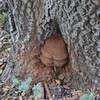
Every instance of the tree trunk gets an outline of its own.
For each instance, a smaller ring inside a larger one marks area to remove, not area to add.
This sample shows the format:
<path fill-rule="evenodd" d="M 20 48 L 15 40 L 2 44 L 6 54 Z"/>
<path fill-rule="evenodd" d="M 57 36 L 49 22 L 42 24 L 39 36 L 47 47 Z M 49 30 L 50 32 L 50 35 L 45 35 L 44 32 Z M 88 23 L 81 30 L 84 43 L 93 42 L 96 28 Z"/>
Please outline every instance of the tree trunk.
<path fill-rule="evenodd" d="M 55 24 L 55 20 L 59 28 L 62 36 L 66 44 L 67 44 L 70 62 L 69 64 L 70 68 L 73 68 L 78 74 L 79 72 L 84 81 L 80 87 L 83 85 L 86 85 L 86 80 L 100 83 L 100 30 L 100 1 L 98 0 L 8 0 L 4 1 L 8 4 L 10 13 L 9 16 L 9 21 L 11 25 L 11 31 L 10 29 L 13 44 L 11 56 L 9 58 L 7 66 L 2 76 L 2 80 L 5 81 L 9 80 L 14 73 L 18 76 L 26 78 L 27 77 L 32 75 L 34 68 L 37 64 L 39 61 L 38 57 L 40 52 L 40 44 L 42 44 L 47 38 L 51 36 L 55 29 L 56 25 Z"/>

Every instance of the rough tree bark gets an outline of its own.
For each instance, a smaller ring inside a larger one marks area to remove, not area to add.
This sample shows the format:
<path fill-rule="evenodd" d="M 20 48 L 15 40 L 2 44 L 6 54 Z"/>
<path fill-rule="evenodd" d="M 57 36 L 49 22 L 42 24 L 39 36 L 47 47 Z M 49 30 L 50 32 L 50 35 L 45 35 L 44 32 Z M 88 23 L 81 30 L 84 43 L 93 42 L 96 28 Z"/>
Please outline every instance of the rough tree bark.
<path fill-rule="evenodd" d="M 80 72 L 82 77 L 83 76 L 85 80 L 83 83 L 85 86 L 85 82 L 88 78 L 88 80 L 93 81 L 100 83 L 100 1 L 98 0 L 5 0 L 9 7 L 9 20 L 11 25 L 11 31 L 10 29 L 13 44 L 12 51 L 11 55 L 8 61 L 8 64 L 2 76 L 2 80 L 4 81 L 9 79 L 13 73 L 17 73 L 17 75 L 26 77 L 29 75 L 31 75 L 32 71 L 31 71 L 34 67 L 37 61 L 34 60 L 34 56 L 38 55 L 38 51 L 36 55 L 33 54 L 38 50 L 36 48 L 46 39 L 50 36 L 54 30 L 54 26 L 56 26 L 51 23 L 56 20 L 64 40 L 68 46 L 68 49 L 70 61 L 70 66 L 76 71 Z M 25 69 L 26 67 L 26 71 L 25 73 Z M 13 24 L 14 27 L 12 27 Z M 10 17 L 13 16 L 12 18 Z"/>

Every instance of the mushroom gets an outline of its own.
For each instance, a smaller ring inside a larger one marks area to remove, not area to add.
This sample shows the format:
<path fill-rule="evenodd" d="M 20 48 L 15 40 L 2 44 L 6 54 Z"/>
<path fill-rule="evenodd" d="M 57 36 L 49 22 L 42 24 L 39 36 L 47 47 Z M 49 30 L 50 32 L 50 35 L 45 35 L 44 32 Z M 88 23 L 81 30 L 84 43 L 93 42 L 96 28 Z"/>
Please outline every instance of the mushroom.
<path fill-rule="evenodd" d="M 49 58 L 44 56 L 45 55 L 41 55 L 40 58 L 43 64 L 47 66 L 52 66 L 52 61 L 53 63 L 52 59 Z"/>
<path fill-rule="evenodd" d="M 66 59 L 64 60 L 54 60 L 55 67 L 56 66 L 58 66 L 59 67 L 64 65 L 64 63 L 65 65 L 67 60 Z"/>
<path fill-rule="evenodd" d="M 46 40 L 44 45 L 43 46 L 42 48 L 41 46 L 41 55 L 40 56 L 41 62 L 47 66 L 53 66 L 51 65 L 55 66 L 59 66 L 60 67 L 64 65 L 67 61 L 68 53 L 66 47 L 66 45 L 63 39 L 59 33 L 55 33 L 55 34 L 50 37 L 50 38 Z"/>

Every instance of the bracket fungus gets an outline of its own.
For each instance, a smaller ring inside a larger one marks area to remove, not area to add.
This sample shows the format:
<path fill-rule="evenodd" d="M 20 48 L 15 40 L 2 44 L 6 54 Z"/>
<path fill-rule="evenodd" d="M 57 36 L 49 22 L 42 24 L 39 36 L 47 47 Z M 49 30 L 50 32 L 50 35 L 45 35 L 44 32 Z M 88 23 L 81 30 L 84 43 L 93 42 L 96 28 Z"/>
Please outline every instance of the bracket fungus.
<path fill-rule="evenodd" d="M 66 46 L 66 45 L 63 39 L 59 33 L 54 33 L 51 37 L 46 40 L 44 44 L 41 48 L 41 52 L 40 59 L 43 64 L 47 66 L 52 66 L 61 67 L 67 63 L 68 61 L 68 52 Z"/>

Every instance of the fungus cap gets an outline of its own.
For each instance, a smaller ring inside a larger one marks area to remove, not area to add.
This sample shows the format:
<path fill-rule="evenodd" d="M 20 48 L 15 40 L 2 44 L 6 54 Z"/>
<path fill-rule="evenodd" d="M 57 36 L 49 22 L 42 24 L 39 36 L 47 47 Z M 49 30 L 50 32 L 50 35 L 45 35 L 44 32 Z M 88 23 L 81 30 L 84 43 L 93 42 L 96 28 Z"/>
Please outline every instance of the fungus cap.
<path fill-rule="evenodd" d="M 63 60 L 63 59 L 67 58 L 68 55 L 67 54 L 66 45 L 63 39 L 60 34 L 55 33 L 55 34 L 48 39 L 45 44 L 45 48 L 48 48 L 46 49 L 48 53 L 52 55 L 53 59 L 59 60 Z"/>
<path fill-rule="evenodd" d="M 52 66 L 53 61 L 51 61 L 53 60 L 42 55 L 40 57 L 41 62 L 45 65 L 48 66 Z"/>
<path fill-rule="evenodd" d="M 52 65 L 53 64 L 58 66 L 62 66 L 66 63 L 68 55 L 67 48 L 66 50 L 66 45 L 63 39 L 60 34 L 55 33 L 55 34 L 48 39 L 46 40 L 44 45 L 41 49 L 41 53 L 42 53 L 40 57 L 41 61 L 46 65 Z M 51 60 L 52 58 L 53 60 L 54 61 Z"/>
<path fill-rule="evenodd" d="M 42 55 L 46 57 L 51 59 L 52 57 L 51 51 L 50 51 L 48 47 L 47 48 L 45 44 L 41 49 L 41 51 Z"/>
<path fill-rule="evenodd" d="M 66 64 L 66 59 L 64 60 L 54 60 L 54 65 L 58 67 L 62 66 Z"/>

